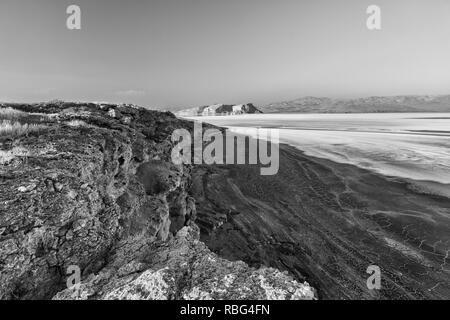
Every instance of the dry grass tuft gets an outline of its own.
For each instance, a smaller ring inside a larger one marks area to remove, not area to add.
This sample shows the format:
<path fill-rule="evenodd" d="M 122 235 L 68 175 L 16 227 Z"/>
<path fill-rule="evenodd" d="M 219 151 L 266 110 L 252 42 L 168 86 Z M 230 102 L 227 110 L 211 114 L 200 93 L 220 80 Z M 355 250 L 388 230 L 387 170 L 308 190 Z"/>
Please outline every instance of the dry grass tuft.
<path fill-rule="evenodd" d="M 2 120 L 2 122 L 0 122 L 0 136 L 5 136 L 18 137 L 27 134 L 31 132 L 35 132 L 41 130 L 45 128 L 45 126 L 37 124 L 32 124 L 24 123 L 16 122 L 18 121 L 13 122 L 10 120 Z"/>
<path fill-rule="evenodd" d="M 0 120 L 16 120 L 21 118 L 27 115 L 27 113 L 17 110 L 14 109 L 10 107 L 6 108 L 0 108 Z"/>

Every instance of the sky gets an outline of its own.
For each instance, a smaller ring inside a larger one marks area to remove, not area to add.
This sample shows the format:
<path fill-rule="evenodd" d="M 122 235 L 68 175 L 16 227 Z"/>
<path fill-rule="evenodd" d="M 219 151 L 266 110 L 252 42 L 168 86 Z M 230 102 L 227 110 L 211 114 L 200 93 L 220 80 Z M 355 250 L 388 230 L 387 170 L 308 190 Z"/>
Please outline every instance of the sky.
<path fill-rule="evenodd" d="M 134 103 L 156 109 L 177 109 L 217 103 L 243 103 L 252 102 L 258 105 L 298 98 L 303 96 L 356 97 L 380 95 L 427 94 L 450 94 L 450 0 L 308 0 L 77 0 L 0 0 L 0 101 L 47 101 L 53 99 L 81 101 L 102 101 Z M 371 31 L 366 28 L 367 7 L 374 4 L 381 8 L 382 30 Z M 68 30 L 66 8 L 73 3 L 81 8 L 81 30 Z"/>

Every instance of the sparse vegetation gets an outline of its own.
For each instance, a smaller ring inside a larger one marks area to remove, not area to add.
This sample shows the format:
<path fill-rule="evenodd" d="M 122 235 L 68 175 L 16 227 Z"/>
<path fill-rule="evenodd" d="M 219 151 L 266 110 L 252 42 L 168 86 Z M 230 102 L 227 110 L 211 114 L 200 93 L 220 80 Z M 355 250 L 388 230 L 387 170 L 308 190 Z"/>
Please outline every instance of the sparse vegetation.
<path fill-rule="evenodd" d="M 16 120 L 21 118 L 27 115 L 27 113 L 8 107 L 9 108 L 0 108 L 0 120 Z"/>
<path fill-rule="evenodd" d="M 18 110 L 11 107 L 2 107 L 0 110 L 0 137 L 6 137 L 4 136 L 14 137 L 18 137 L 29 133 L 38 131 L 46 127 L 46 126 L 40 123 L 49 119 L 49 117 L 45 115 L 33 113 L 29 113 L 24 111 Z"/>
<path fill-rule="evenodd" d="M 17 121 L 13 122 L 10 120 L 2 120 L 0 123 L 0 138 L 1 136 L 5 136 L 18 137 L 27 134 L 31 132 L 35 132 L 45 128 L 45 126 L 37 124 L 35 124 L 21 123 Z"/>
<path fill-rule="evenodd" d="M 15 108 L 10 106 L 6 107 L 2 106 L 4 107 L 0 107 L 0 120 L 12 120 L 10 121 L 19 120 L 23 123 L 37 123 L 44 122 L 50 120 L 54 117 L 54 114 L 49 114 L 37 112 L 29 112 L 21 110 Z"/>

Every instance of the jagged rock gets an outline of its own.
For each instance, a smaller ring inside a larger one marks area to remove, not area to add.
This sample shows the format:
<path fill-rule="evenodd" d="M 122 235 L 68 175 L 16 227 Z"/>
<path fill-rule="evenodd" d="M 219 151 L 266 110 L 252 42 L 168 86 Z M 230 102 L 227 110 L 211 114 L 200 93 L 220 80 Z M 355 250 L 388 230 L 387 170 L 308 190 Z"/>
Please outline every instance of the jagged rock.
<path fill-rule="evenodd" d="M 125 107 L 106 107 L 102 109 L 95 105 L 57 103 L 44 108 L 40 105 L 13 105 L 16 109 L 31 112 L 48 112 L 57 113 L 56 117 L 45 120 L 46 129 L 37 133 L 19 137 L 8 145 L 3 144 L 1 152 L 23 149 L 27 152 L 11 153 L 2 164 L 0 187 L 0 224 L 2 231 L 0 238 L 0 299 L 11 299 L 49 298 L 63 288 L 66 270 L 69 265 L 78 265 L 84 273 L 96 272 L 104 265 L 112 248 L 119 240 L 143 231 L 152 239 L 166 240 L 169 236 L 170 223 L 169 206 L 166 197 L 180 194 L 187 195 L 181 183 L 182 179 L 187 180 L 188 176 L 182 174 L 183 168 L 170 168 L 170 174 L 161 176 L 164 180 L 157 183 L 157 192 L 147 193 L 138 168 L 144 164 L 151 172 L 159 172 L 170 155 L 170 131 L 182 124 L 172 114 Z M 134 119 L 130 125 L 123 125 L 120 118 L 123 114 Z M 66 125 L 70 122 L 82 119 L 86 124 L 77 127 Z M 149 136 L 145 130 L 152 126 L 157 134 Z M 116 110 L 114 119 L 108 116 L 110 110 Z M 150 159 L 162 159 L 156 162 Z"/>
<path fill-rule="evenodd" d="M 194 222 L 196 215 L 195 200 L 190 196 L 191 170 L 189 166 L 176 166 L 171 163 L 172 143 L 170 137 L 174 129 L 181 128 L 192 130 L 192 123 L 180 120 L 170 113 L 151 111 L 134 106 L 54 101 L 46 104 L 9 104 L 2 106 L 33 114 L 43 129 L 14 138 L 0 137 L 0 299 L 48 299 L 60 292 L 55 298 L 116 299 L 248 298 L 313 298 L 313 291 L 308 285 L 295 282 L 292 278 L 273 269 L 252 269 L 242 263 L 226 261 L 213 254 L 198 239 L 197 227 Z M 76 298 L 65 291 L 67 271 L 70 266 L 77 266 L 81 269 L 82 287 Z"/>
<path fill-rule="evenodd" d="M 285 273 L 269 268 L 252 269 L 242 262 L 231 262 L 220 258 L 209 250 L 203 243 L 198 240 L 198 230 L 194 227 L 183 227 L 174 238 L 164 245 L 156 246 L 149 244 L 150 249 L 134 260 L 124 265 L 115 261 L 98 275 L 89 278 L 86 282 L 82 282 L 79 288 L 69 288 L 57 294 L 54 298 L 58 300 L 71 299 L 79 299 L 136 300 L 187 299 L 191 300 L 224 299 L 315 299 L 315 291 L 306 283 L 299 283 Z M 120 250 L 130 250 L 125 246 Z M 115 257 L 124 257 L 121 253 Z"/>

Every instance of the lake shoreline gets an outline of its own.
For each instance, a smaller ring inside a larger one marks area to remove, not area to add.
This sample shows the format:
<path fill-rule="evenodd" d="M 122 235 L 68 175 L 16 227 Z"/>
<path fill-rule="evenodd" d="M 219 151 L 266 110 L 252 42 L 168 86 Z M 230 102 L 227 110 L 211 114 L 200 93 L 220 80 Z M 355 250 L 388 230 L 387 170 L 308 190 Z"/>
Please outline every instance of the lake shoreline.
<path fill-rule="evenodd" d="M 387 177 L 350 165 L 310 156 L 291 146 L 280 144 L 280 170 L 277 175 L 269 177 L 259 175 L 258 165 L 230 165 L 198 166 L 194 168 L 192 194 L 196 198 L 198 213 L 197 222 L 201 229 L 202 239 L 214 252 L 229 260 L 242 260 L 254 266 L 265 265 L 288 271 L 300 281 L 307 281 L 318 290 L 320 299 L 443 299 L 450 294 L 450 278 L 445 256 L 448 249 L 445 244 L 449 242 L 450 217 L 450 199 L 445 197 L 421 193 L 414 189 L 408 181 L 393 177 Z M 379 265 L 382 271 L 383 287 L 380 291 L 368 290 L 366 286 L 368 265 Z"/>
<path fill-rule="evenodd" d="M 265 114 L 222 117 L 208 117 L 196 118 L 197 121 L 207 122 L 219 126 L 226 127 L 235 132 L 255 137 L 261 129 L 277 130 L 280 142 L 294 146 L 311 156 L 323 158 L 339 163 L 350 164 L 388 176 L 397 176 L 402 178 L 425 182 L 429 181 L 443 184 L 445 190 L 445 185 L 450 185 L 450 133 L 448 129 L 450 125 L 450 113 L 434 114 L 440 118 L 429 119 L 430 113 L 423 113 L 417 114 L 405 113 L 403 114 L 311 114 L 293 115 L 287 114 L 269 115 Z M 450 194 L 450 188 L 445 194 Z"/>

